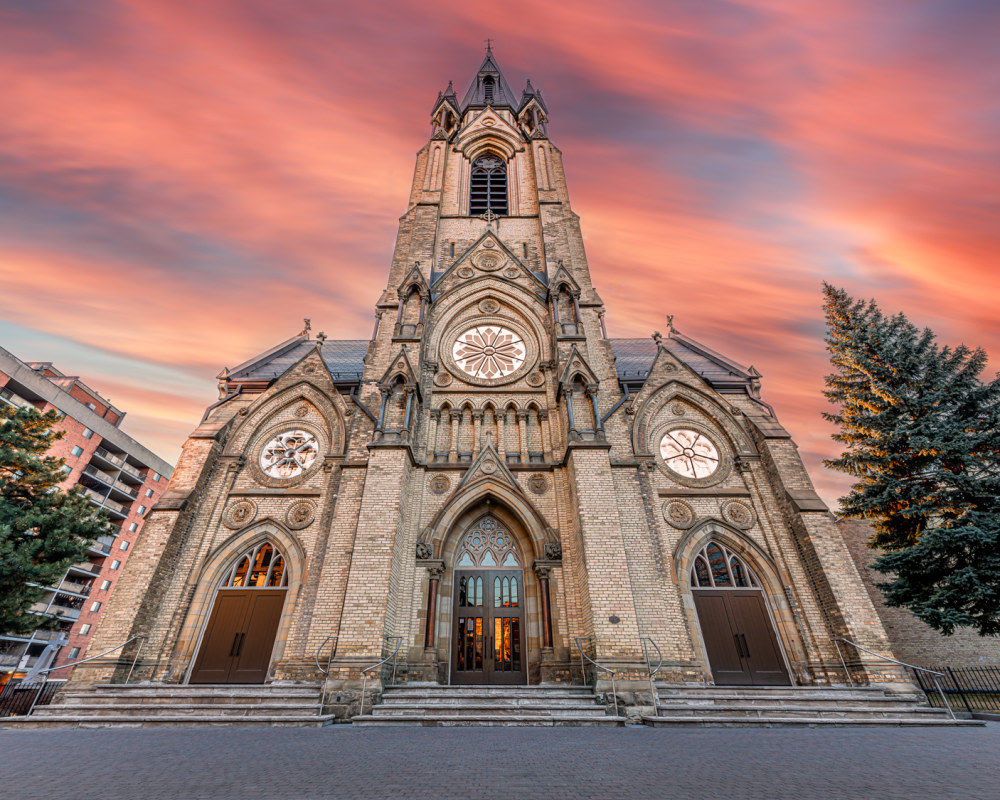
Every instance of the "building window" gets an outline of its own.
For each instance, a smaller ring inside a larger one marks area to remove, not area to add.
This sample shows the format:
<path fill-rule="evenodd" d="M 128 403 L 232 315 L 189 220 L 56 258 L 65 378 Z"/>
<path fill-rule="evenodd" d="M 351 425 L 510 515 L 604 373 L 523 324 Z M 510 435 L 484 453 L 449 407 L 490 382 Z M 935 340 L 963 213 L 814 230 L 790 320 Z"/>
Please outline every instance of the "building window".
<path fill-rule="evenodd" d="M 74 647 L 70 649 L 68 658 L 71 661 L 79 657 L 80 651 L 80 647 Z"/>
<path fill-rule="evenodd" d="M 85 428 L 82 434 L 84 438 L 88 439 L 92 438 L 94 432 L 90 429 L 89 428 Z"/>
<path fill-rule="evenodd" d="M 153 495 L 153 491 L 151 488 L 147 488 L 149 489 L 146 489 L 145 496 L 150 499 Z"/>
<path fill-rule="evenodd" d="M 491 154 L 479 157 L 473 164 L 470 186 L 470 216 L 479 216 L 489 211 L 497 215 L 507 215 L 508 209 L 507 174 L 503 160 Z"/>
<path fill-rule="evenodd" d="M 111 562 L 110 569 L 113 570 L 118 570 L 120 566 L 121 562 L 118 560 L 114 560 Z"/>
<path fill-rule="evenodd" d="M 90 631 L 91 627 L 91 623 L 85 623 L 80 626 L 79 634 L 82 636 L 88 635 Z"/>
<path fill-rule="evenodd" d="M 102 583 L 100 587 L 101 592 L 102 591 L 106 591 L 110 588 L 111 584 L 111 580 L 105 579 Z"/>
<path fill-rule="evenodd" d="M 72 467 L 68 465 L 64 465 L 61 467 L 61 471 L 65 474 L 69 475 L 72 471 Z"/>
<path fill-rule="evenodd" d="M 140 504 L 138 508 L 138 515 L 142 516 L 146 511 L 146 506 Z"/>
<path fill-rule="evenodd" d="M 139 525 L 135 522 L 131 522 L 133 523 L 130 523 L 129 528 L 128 527 L 129 532 L 136 532 Z"/>
<path fill-rule="evenodd" d="M 158 473 L 153 472 L 153 480 L 157 482 L 160 481 L 161 475 Z"/>
<path fill-rule="evenodd" d="M 125 551 L 129 549 L 130 543 L 127 541 L 122 541 L 120 545 L 120 550 Z"/>
<path fill-rule="evenodd" d="M 91 606 L 91 612 L 95 613 L 99 611 L 102 605 L 101 601 L 94 601 Z"/>
<path fill-rule="evenodd" d="M 93 402 L 89 402 L 86 404 L 88 409 L 92 410 L 96 410 L 96 406 Z"/>
<path fill-rule="evenodd" d="M 83 448 L 77 445 L 73 447 L 71 452 L 73 456 L 78 457 L 83 454 Z"/>

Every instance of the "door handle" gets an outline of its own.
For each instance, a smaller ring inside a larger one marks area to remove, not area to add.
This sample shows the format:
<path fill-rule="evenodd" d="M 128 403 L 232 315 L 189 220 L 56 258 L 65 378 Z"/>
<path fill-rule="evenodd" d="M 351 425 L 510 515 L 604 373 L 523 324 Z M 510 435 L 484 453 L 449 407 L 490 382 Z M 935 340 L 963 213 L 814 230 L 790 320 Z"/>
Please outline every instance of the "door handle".
<path fill-rule="evenodd" d="M 240 638 L 240 634 L 236 633 L 229 652 L 229 657 L 235 657 L 237 654 L 236 649 Z"/>
<path fill-rule="evenodd" d="M 740 634 L 741 638 L 742 638 L 743 646 L 745 657 L 749 659 L 751 657 L 750 654 L 746 639 L 745 634 Z"/>
<path fill-rule="evenodd" d="M 744 655 L 739 634 L 734 634 L 734 638 L 739 656 L 743 657 Z"/>
<path fill-rule="evenodd" d="M 246 633 L 239 633 L 238 636 L 239 642 L 235 653 L 235 657 L 239 657 L 242 652 L 243 646 L 245 642 Z"/>

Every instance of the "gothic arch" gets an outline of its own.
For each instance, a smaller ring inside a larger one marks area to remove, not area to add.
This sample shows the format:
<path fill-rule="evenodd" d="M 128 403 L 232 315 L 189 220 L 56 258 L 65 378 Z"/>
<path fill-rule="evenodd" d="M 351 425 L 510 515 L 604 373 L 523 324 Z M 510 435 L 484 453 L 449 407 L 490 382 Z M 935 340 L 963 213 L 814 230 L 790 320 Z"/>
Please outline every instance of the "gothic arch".
<path fill-rule="evenodd" d="M 217 595 L 218 586 L 236 560 L 249 550 L 266 541 L 271 543 L 284 556 L 287 574 L 287 593 L 278 628 L 272 663 L 280 660 L 296 608 L 299 592 L 305 580 L 307 569 L 307 559 L 305 550 L 297 536 L 275 520 L 266 518 L 230 536 L 206 558 L 199 572 L 192 599 L 177 641 L 177 647 L 172 656 L 173 667 L 170 672 L 183 672 L 186 680 L 190 673 Z"/>
<path fill-rule="evenodd" d="M 542 515 L 520 491 L 504 482 L 488 478 L 473 483 L 456 493 L 438 513 L 420 538 L 431 544 L 435 559 L 444 557 L 446 541 L 453 533 L 462 517 L 471 510 L 488 503 L 498 515 L 509 514 L 517 527 L 523 530 L 531 549 L 522 546 L 525 558 L 545 558 L 545 544 L 555 538 L 552 530 Z"/>
<path fill-rule="evenodd" d="M 301 420 L 317 429 L 324 439 L 321 444 L 325 453 L 339 455 L 344 454 L 347 438 L 343 411 L 331 395 L 339 397 L 339 393 L 325 391 L 309 380 L 304 379 L 269 396 L 265 393 L 250 409 L 229 438 L 225 452 L 230 455 L 243 455 L 248 449 L 252 441 L 260 437 L 261 433 L 270 429 L 275 419 L 291 407 L 301 403 L 307 405 L 307 414 L 301 418 L 293 417 L 287 421 L 289 426 L 297 424 L 291 420 Z"/>
<path fill-rule="evenodd" d="M 739 424 L 731 412 L 717 400 L 704 392 L 673 379 L 659 387 L 640 403 L 633 425 L 633 450 L 638 455 L 649 455 L 654 449 L 650 442 L 650 437 L 662 411 L 675 400 L 706 416 L 721 435 L 725 436 L 735 455 L 755 455 L 757 451 L 750 437 Z"/>
<path fill-rule="evenodd" d="M 784 575 L 769 555 L 744 533 L 715 518 L 707 518 L 684 533 L 676 544 L 673 554 L 674 578 L 677 583 L 696 650 L 702 653 L 706 666 L 708 661 L 691 585 L 690 574 L 696 555 L 711 541 L 717 542 L 742 559 L 756 575 L 766 601 L 790 676 L 802 678 L 802 670 L 794 670 L 795 664 L 806 664 L 807 657 L 802 638 L 785 586 L 790 584 L 790 578 Z"/>

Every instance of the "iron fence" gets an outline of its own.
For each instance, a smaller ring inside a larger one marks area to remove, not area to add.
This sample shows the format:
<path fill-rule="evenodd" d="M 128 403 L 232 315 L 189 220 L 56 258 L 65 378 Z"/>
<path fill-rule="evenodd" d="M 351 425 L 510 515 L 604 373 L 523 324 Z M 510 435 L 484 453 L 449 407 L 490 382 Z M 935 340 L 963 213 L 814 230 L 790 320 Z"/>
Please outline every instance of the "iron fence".
<path fill-rule="evenodd" d="M 943 673 L 939 680 L 943 691 L 947 696 L 955 711 L 986 713 L 1000 713 L 1000 666 L 981 666 L 979 667 L 934 667 L 935 671 Z M 917 681 L 931 705 L 942 706 L 942 700 L 931 680 L 915 671 Z"/>
<path fill-rule="evenodd" d="M 19 716 L 26 715 L 37 705 L 49 705 L 56 693 L 66 681 L 51 681 L 45 682 L 39 681 L 26 684 L 19 680 L 9 680 L 0 693 L 0 717 Z"/>

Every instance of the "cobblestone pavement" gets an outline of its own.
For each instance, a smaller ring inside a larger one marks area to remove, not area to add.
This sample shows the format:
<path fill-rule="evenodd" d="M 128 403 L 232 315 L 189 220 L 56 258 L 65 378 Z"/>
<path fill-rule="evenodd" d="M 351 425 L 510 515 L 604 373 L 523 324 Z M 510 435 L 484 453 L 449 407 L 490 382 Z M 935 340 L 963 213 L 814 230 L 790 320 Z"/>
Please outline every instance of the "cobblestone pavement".
<path fill-rule="evenodd" d="M 460 798 L 464 800 L 534 798 L 663 798 L 747 800 L 868 799 L 1000 798 L 1000 723 L 990 723 L 986 728 L 930 730 L 800 729 L 537 729 L 427 728 L 359 729 L 343 726 L 324 729 L 128 730 L 0 732 L 0 794 L 12 800 L 68 797 L 101 800 L 188 800 L 354 798 Z"/>

